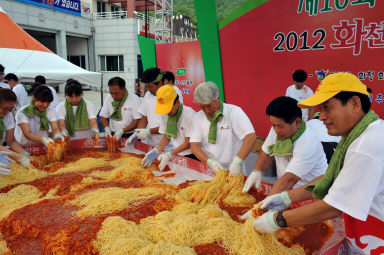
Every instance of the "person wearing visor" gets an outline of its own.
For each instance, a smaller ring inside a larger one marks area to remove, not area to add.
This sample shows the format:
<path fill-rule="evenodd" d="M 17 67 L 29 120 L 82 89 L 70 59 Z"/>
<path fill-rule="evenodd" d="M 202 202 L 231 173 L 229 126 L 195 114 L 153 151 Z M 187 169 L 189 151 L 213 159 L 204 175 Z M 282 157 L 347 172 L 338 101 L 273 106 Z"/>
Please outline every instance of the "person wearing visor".
<path fill-rule="evenodd" d="M 14 117 L 12 111 L 16 102 L 16 94 L 10 89 L 0 88 L 0 142 L 2 145 L 4 141 L 6 141 L 8 148 L 0 145 L 0 151 L 7 155 L 10 159 L 15 161 L 22 165 L 22 166 L 27 167 L 30 165 L 29 153 L 25 151 L 21 145 L 17 142 L 14 135 L 15 123 Z"/>
<path fill-rule="evenodd" d="M 132 131 L 136 128 L 140 118 L 141 117 L 138 111 L 141 103 L 139 97 L 133 93 L 128 93 L 124 79 L 117 77 L 113 77 L 108 82 L 108 86 L 110 94 L 108 95 L 102 108 L 100 112 L 100 121 L 105 131 L 105 137 L 112 136 L 112 132 L 114 139 L 115 137 L 118 142 L 124 134 Z M 126 135 L 129 136 L 131 133 Z"/>
<path fill-rule="evenodd" d="M 384 248 L 384 148 L 384 123 L 374 111 L 370 109 L 371 104 L 367 88 L 355 75 L 348 73 L 336 73 L 328 76 L 320 83 L 314 95 L 298 103 L 301 108 L 319 106 L 320 114 L 319 119 L 324 122 L 330 135 L 337 136 L 343 136 L 334 153 L 324 176 L 316 179 L 308 185 L 288 191 L 288 197 L 284 201 L 278 198 L 262 204 L 262 208 L 267 208 L 271 210 L 257 218 L 254 223 L 256 231 L 272 233 L 283 227 L 290 226 L 311 224 L 334 218 L 343 214 L 345 226 L 345 231 L 349 246 L 353 254 L 384 254 Z M 316 198 L 320 200 L 295 209 L 285 210 L 291 204 L 312 198 Z"/>
<path fill-rule="evenodd" d="M 66 84 L 65 89 L 65 94 L 66 100 L 58 104 L 56 108 L 56 112 L 59 120 L 59 127 L 64 137 L 68 137 L 72 140 L 93 137 L 98 140 L 99 134 L 99 130 L 97 125 L 96 116 L 93 103 L 87 100 L 83 99 L 83 94 L 82 85 L 76 80 L 72 80 Z"/>
<path fill-rule="evenodd" d="M 266 113 L 268 116 L 272 127 L 263 145 L 254 169 L 247 179 L 243 188 L 243 192 L 248 192 L 253 185 L 257 190 L 260 190 L 262 174 L 269 166 L 271 162 L 271 157 L 275 158 L 278 181 L 276 181 L 268 195 L 270 196 L 292 188 L 302 186 L 306 184 L 319 176 L 323 175 L 327 167 L 326 157 L 320 141 L 313 132 L 306 127 L 306 123 L 302 118 L 302 111 L 297 105 L 297 100 L 287 96 L 284 96 L 273 99 L 266 108 Z"/>
<path fill-rule="evenodd" d="M 169 160 L 175 155 L 180 155 L 196 159 L 190 149 L 190 143 L 189 145 L 191 127 L 193 116 L 194 118 L 195 111 L 191 108 L 182 104 L 176 91 L 172 85 L 164 85 L 158 89 L 157 94 L 156 92 L 157 101 L 154 113 L 162 115 L 162 120 L 160 124 L 159 133 L 164 135 L 163 137 L 157 146 L 146 154 L 142 162 L 145 167 L 150 166 L 159 153 L 171 142 L 172 142 L 174 149 L 170 151 L 163 153 L 158 156 L 158 160 L 160 161 L 159 168 L 160 171 L 164 170 Z"/>
<path fill-rule="evenodd" d="M 31 144 L 42 143 L 46 146 L 50 143 L 55 141 L 49 137 L 51 132 L 54 136 L 54 139 L 59 139 L 64 140 L 64 138 L 59 130 L 56 116 L 56 112 L 48 108 L 50 104 L 53 100 L 53 96 L 49 88 L 45 86 L 39 86 L 33 91 L 31 103 L 28 105 L 23 107 L 17 112 L 15 117 L 17 126 L 15 130 L 15 138 L 22 146 Z"/>
<path fill-rule="evenodd" d="M 252 149 L 256 140 L 255 131 L 249 119 L 241 108 L 237 106 L 229 104 L 225 104 L 220 101 L 219 89 L 213 82 L 204 82 L 197 86 L 194 92 L 194 99 L 199 105 L 202 110 L 195 114 L 192 124 L 192 129 L 190 141 L 192 153 L 200 160 L 205 163 L 215 172 L 220 169 L 224 170 L 229 169 L 229 173 L 234 176 L 238 176 L 242 174 L 242 162 L 248 155 Z"/>
<path fill-rule="evenodd" d="M 146 70 L 143 74 L 141 79 L 145 84 L 148 91 L 146 93 L 142 101 L 142 103 L 138 111 L 141 117 L 133 135 L 127 139 L 125 146 L 130 148 L 139 138 L 143 142 L 148 144 L 154 146 L 158 145 L 160 141 L 163 137 L 163 135 L 159 133 L 159 129 L 161 121 L 161 115 L 155 114 L 155 109 L 157 101 L 156 94 L 158 89 L 163 86 L 162 79 L 164 72 L 159 68 L 151 68 Z"/>

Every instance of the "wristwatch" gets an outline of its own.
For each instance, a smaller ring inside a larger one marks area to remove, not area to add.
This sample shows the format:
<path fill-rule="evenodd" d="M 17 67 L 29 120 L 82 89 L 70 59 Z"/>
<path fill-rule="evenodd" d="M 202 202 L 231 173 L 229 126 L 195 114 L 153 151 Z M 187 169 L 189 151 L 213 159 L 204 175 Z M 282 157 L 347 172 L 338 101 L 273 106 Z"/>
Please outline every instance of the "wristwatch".
<path fill-rule="evenodd" d="M 285 219 L 282 214 L 283 212 L 284 211 L 279 211 L 275 220 L 276 220 L 276 224 L 280 227 L 287 227 L 287 224 Z"/>

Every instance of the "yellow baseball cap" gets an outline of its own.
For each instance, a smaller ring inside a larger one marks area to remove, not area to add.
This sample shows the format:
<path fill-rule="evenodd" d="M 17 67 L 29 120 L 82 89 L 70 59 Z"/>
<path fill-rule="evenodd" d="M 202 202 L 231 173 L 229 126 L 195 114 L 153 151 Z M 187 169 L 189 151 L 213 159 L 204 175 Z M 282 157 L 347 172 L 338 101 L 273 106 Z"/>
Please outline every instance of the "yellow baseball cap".
<path fill-rule="evenodd" d="M 327 76 L 322 80 L 315 92 L 312 96 L 298 103 L 299 108 L 305 108 L 318 105 L 328 100 L 340 92 L 344 91 L 349 92 L 355 92 L 363 94 L 369 96 L 369 92 L 367 91 L 367 87 L 354 75 L 350 73 L 341 72 L 335 73 Z"/>
<path fill-rule="evenodd" d="M 155 108 L 155 113 L 158 114 L 168 114 L 171 110 L 174 104 L 174 101 L 177 96 L 177 95 L 176 91 L 172 85 L 165 85 L 161 87 L 160 87 L 157 92 L 156 94 L 157 98 L 157 102 Z"/>

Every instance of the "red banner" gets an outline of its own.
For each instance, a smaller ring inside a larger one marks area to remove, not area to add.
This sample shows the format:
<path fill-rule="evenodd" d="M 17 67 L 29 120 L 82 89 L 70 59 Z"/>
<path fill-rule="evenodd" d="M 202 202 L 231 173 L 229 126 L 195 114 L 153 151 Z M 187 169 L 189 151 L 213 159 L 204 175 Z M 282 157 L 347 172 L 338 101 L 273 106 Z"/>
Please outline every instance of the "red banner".
<path fill-rule="evenodd" d="M 287 87 L 293 84 L 292 73 L 297 69 L 304 69 L 309 75 L 305 83 L 315 91 L 320 81 L 328 74 L 341 71 L 350 72 L 356 75 L 371 89 L 372 109 L 382 117 L 384 117 L 383 97 L 384 91 L 384 18 L 382 14 L 384 7 L 384 1 L 370 0 L 270 0 L 249 12 L 222 28 L 219 33 L 220 39 L 225 97 L 227 102 L 242 107 L 254 125 L 257 135 L 266 136 L 270 127 L 269 120 L 265 113 L 266 106 L 272 99 L 285 94 Z"/>
<path fill-rule="evenodd" d="M 199 106 L 193 101 L 193 93 L 196 86 L 205 81 L 203 64 L 200 46 L 200 41 L 189 41 L 191 42 L 186 42 L 167 44 L 156 44 L 156 52 L 157 66 L 163 70 L 174 72 L 175 78 L 175 85 L 182 91 L 184 104 L 191 107 L 196 111 L 200 110 Z"/>

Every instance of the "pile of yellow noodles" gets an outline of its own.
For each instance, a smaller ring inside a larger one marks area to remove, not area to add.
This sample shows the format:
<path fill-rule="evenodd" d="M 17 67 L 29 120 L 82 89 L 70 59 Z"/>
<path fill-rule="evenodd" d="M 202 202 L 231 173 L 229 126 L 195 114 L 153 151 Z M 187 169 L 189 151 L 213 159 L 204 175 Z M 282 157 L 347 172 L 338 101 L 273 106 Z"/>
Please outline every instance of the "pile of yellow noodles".
<path fill-rule="evenodd" d="M 112 216 L 105 219 L 93 243 L 100 254 L 146 254 L 196 254 L 192 247 L 198 245 L 219 242 L 233 255 L 284 254 L 304 254 L 303 248 L 296 246 L 288 248 L 281 244 L 273 235 L 256 233 L 252 225 L 254 219 L 247 220 L 244 224 L 233 221 L 226 211 L 220 209 L 221 202 L 233 206 L 252 206 L 256 201 L 252 196 L 242 193 L 243 177 L 236 177 L 228 176 L 226 171 L 218 171 L 215 179 L 211 181 L 195 181 L 182 190 L 175 185 L 165 184 L 152 174 L 156 166 L 145 169 L 141 166 L 141 159 L 124 153 L 121 158 L 110 160 L 108 153 L 100 153 L 104 157 L 92 158 L 83 158 L 71 163 L 53 173 L 48 173 L 34 168 L 24 169 L 18 165 L 12 163 L 12 172 L 10 176 L 0 178 L 0 188 L 12 184 L 25 182 L 51 175 L 56 175 L 64 173 L 87 171 L 99 167 L 110 167 L 110 170 L 96 170 L 91 173 L 79 183 L 70 187 L 71 193 L 93 184 L 113 181 L 126 182 L 136 180 L 146 184 L 142 188 L 124 188 L 114 187 L 92 190 L 81 194 L 67 204 L 78 208 L 72 217 L 86 217 L 116 212 L 133 206 L 142 199 L 148 199 L 161 194 L 174 201 L 175 205 L 170 211 L 162 211 L 153 216 L 142 219 L 140 225 L 117 216 Z M 35 187 L 28 185 L 20 185 L 0 195 L 0 217 L 3 218 L 13 211 L 31 203 L 56 196 L 57 187 L 49 192 L 45 197 L 41 198 L 41 194 Z M 65 232 L 59 232 L 53 237 L 56 241 L 52 249 L 57 254 L 64 254 L 60 247 L 60 243 L 68 237 Z M 6 253 L 8 249 L 5 242 L 0 235 L 0 254 Z"/>

